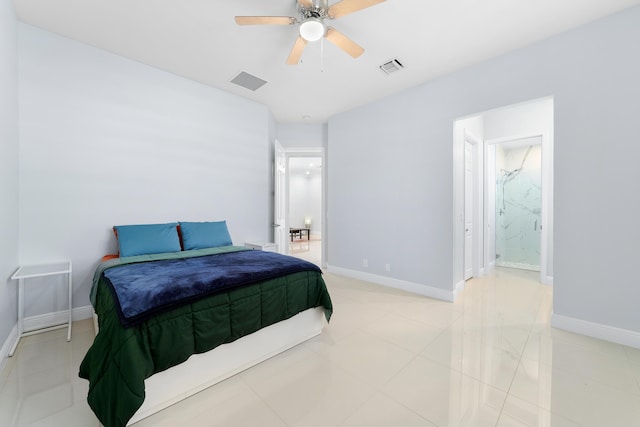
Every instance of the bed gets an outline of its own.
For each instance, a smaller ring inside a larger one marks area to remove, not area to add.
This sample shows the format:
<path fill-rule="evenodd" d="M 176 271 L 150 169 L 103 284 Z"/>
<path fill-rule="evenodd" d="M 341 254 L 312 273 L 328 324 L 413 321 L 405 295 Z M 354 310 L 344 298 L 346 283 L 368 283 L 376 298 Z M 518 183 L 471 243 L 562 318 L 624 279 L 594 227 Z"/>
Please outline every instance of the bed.
<path fill-rule="evenodd" d="M 91 294 L 91 299 L 97 318 L 97 335 L 81 364 L 79 376 L 90 381 L 87 401 L 102 424 L 108 427 L 129 425 L 195 393 L 318 334 L 332 315 L 332 304 L 320 270 L 313 264 L 284 255 L 229 245 L 184 250 L 183 243 L 180 251 L 121 256 L 100 263 L 95 273 Z"/>

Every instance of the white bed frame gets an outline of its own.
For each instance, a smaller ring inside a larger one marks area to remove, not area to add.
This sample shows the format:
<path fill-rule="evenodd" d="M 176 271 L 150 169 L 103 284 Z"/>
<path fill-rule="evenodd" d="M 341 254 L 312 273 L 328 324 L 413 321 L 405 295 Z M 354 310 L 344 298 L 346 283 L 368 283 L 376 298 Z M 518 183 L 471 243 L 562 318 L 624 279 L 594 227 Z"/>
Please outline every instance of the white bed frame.
<path fill-rule="evenodd" d="M 323 307 L 317 307 L 304 311 L 289 319 L 277 323 L 230 343 L 221 345 L 206 353 L 193 355 L 185 362 L 162 372 L 156 373 L 145 381 L 146 399 L 127 425 L 130 425 L 236 374 L 320 334 L 325 324 Z M 97 335 L 98 327 L 97 317 L 94 312 L 94 325 Z"/>

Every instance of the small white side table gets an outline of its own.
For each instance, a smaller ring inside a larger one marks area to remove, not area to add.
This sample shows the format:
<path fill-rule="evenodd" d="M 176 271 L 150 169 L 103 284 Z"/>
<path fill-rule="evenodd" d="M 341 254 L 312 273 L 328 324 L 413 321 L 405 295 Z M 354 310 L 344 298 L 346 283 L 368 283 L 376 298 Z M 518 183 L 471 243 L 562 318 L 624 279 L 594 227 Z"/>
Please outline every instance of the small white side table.
<path fill-rule="evenodd" d="M 250 248 L 256 250 L 261 250 L 269 252 L 277 252 L 277 244 L 272 242 L 245 242 L 245 247 Z"/>
<path fill-rule="evenodd" d="M 11 357 L 14 353 L 21 338 L 35 334 L 66 327 L 68 328 L 67 341 L 71 341 L 72 313 L 72 264 L 70 260 L 56 263 L 20 266 L 10 278 L 14 280 L 18 280 L 19 284 L 18 295 L 18 337 L 7 356 Z M 25 279 L 39 277 L 57 275 L 62 275 L 64 274 L 68 275 L 68 317 L 67 322 L 59 325 L 26 331 L 24 329 L 24 283 Z"/>

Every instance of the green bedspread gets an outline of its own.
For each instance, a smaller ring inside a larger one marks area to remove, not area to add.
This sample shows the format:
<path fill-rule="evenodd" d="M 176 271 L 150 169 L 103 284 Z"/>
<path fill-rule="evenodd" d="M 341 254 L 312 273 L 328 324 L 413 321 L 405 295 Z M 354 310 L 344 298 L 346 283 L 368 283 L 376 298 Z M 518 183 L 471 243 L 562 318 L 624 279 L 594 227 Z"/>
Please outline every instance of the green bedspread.
<path fill-rule="evenodd" d="M 90 381 L 88 403 L 100 421 L 107 427 L 124 426 L 142 404 L 145 397 L 144 380 L 150 376 L 187 360 L 192 354 L 205 352 L 282 320 L 287 319 L 309 308 L 323 306 L 328 321 L 332 312 L 332 303 L 321 274 L 316 272 L 300 272 L 214 295 L 165 312 L 134 327 L 124 328 L 120 325 L 112 293 L 101 274 L 97 274 L 96 282 L 92 291 L 92 302 L 99 317 L 99 332 L 81 364 L 79 376 Z M 122 264 L 122 260 L 104 263 L 99 269 L 100 273 L 107 267 Z M 145 260 L 134 259 L 130 262 L 140 262 Z"/>

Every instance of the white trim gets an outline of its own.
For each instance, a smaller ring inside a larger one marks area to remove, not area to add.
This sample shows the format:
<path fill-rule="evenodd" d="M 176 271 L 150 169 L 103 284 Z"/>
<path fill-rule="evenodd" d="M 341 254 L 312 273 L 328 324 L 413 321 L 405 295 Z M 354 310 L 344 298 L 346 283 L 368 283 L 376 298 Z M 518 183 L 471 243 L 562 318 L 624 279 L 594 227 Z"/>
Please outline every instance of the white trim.
<path fill-rule="evenodd" d="M 473 165 L 472 178 L 472 225 L 473 229 L 472 268 L 472 277 L 478 277 L 482 275 L 482 271 L 485 264 L 484 255 L 485 250 L 484 235 L 484 213 L 485 209 L 484 202 L 484 171 L 485 145 L 483 140 L 470 131 L 465 127 L 463 130 L 463 144 L 468 142 L 473 146 L 472 161 Z M 463 212 L 466 212 L 466 184 L 466 177 L 464 177 L 463 206 Z M 464 245 L 466 242 L 466 233 L 463 233 L 463 259 L 465 259 L 464 250 Z M 462 169 L 466 175 L 466 148 L 464 156 L 465 167 Z M 463 263 L 463 278 L 465 276 L 464 270 L 467 268 L 465 260 Z M 461 228 L 465 229 L 465 224 L 463 223 Z"/>
<path fill-rule="evenodd" d="M 544 276 L 542 280 L 542 284 L 546 285 L 553 286 L 553 276 Z"/>
<path fill-rule="evenodd" d="M 68 319 L 68 311 L 62 311 L 33 316 L 24 319 L 24 327 L 25 331 L 41 329 L 57 325 L 66 323 Z M 89 305 L 87 306 L 73 308 L 72 313 L 72 321 L 87 319 L 92 317 L 93 308 Z"/>
<path fill-rule="evenodd" d="M 596 338 L 631 347 L 640 349 L 640 333 L 638 332 L 627 330 L 605 325 L 590 322 L 578 319 L 560 315 L 553 313 L 551 320 L 551 326 L 560 329 Z"/>
<path fill-rule="evenodd" d="M 327 272 L 347 277 L 366 281 L 393 288 L 402 290 L 432 298 L 449 302 L 453 302 L 455 298 L 455 293 L 431 286 L 402 280 L 384 276 L 377 275 L 339 267 L 327 265 Z"/>
<path fill-rule="evenodd" d="M 0 371 L 1 373 L 7 362 L 9 352 L 13 344 L 18 338 L 18 326 L 16 322 L 9 335 L 0 349 Z"/>
<path fill-rule="evenodd" d="M 464 139 L 468 141 L 474 145 L 481 145 L 483 144 L 483 140 L 472 132 L 465 128 L 463 129 L 464 133 Z"/>
<path fill-rule="evenodd" d="M 458 282 L 455 287 L 453 294 L 454 301 L 462 291 L 464 291 L 466 285 L 466 281 L 463 280 L 463 281 Z"/>

